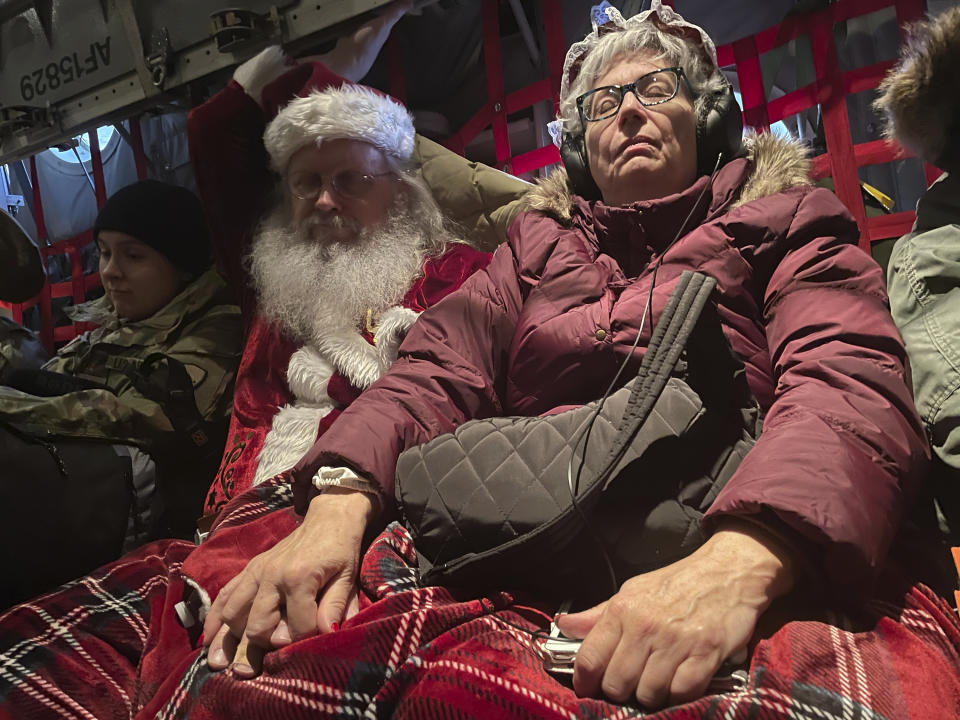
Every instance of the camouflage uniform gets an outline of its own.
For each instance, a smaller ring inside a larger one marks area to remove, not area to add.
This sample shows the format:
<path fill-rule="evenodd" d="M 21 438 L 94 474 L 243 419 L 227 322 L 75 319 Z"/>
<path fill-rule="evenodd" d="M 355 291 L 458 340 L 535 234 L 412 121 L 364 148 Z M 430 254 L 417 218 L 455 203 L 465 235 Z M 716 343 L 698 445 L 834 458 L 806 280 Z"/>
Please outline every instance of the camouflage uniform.
<path fill-rule="evenodd" d="M 194 281 L 159 312 L 143 321 L 124 323 L 107 314 L 104 298 L 88 304 L 87 311 L 100 312 L 103 325 L 72 340 L 43 368 L 105 385 L 108 389 L 83 390 L 52 397 L 35 397 L 7 387 L 0 388 L 0 419 L 30 434 L 51 437 L 85 438 L 137 446 L 152 454 L 171 440 L 173 427 L 159 404 L 141 395 L 123 370 L 137 368 L 149 354 L 160 352 L 183 363 L 192 380 L 197 408 L 204 420 L 225 420 L 229 417 L 234 379 L 242 345 L 240 311 L 231 301 L 224 282 L 212 268 Z M 154 457 L 162 468 L 163 457 Z"/>

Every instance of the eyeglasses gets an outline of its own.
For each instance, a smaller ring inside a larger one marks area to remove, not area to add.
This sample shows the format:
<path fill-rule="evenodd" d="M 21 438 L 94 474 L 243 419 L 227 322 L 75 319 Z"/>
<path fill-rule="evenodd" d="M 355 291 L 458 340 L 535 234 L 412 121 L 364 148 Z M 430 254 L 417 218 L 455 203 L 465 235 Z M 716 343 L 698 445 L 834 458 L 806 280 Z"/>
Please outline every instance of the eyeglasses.
<path fill-rule="evenodd" d="M 672 100 L 679 90 L 681 78 L 686 79 L 683 69 L 679 67 L 660 68 L 642 76 L 632 83 L 619 86 L 613 85 L 596 88 L 578 97 L 577 106 L 582 119 L 587 122 L 599 121 L 613 116 L 618 113 L 627 92 L 632 92 L 640 103 L 645 106 L 658 105 Z"/>
<path fill-rule="evenodd" d="M 345 199 L 358 199 L 364 197 L 372 190 L 378 178 L 396 174 L 394 172 L 374 173 L 364 173 L 352 170 L 343 170 L 333 175 L 329 180 L 329 185 L 333 192 Z M 288 179 L 288 187 L 293 196 L 302 200 L 317 201 L 324 188 L 324 178 L 320 174 L 307 172 L 299 172 L 291 175 Z"/>

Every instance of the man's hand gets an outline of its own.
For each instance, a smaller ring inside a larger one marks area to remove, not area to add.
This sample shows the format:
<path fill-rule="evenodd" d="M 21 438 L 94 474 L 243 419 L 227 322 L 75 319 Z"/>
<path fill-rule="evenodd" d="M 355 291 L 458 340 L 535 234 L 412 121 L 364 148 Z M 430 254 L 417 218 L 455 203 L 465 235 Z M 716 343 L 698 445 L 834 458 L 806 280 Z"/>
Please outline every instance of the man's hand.
<path fill-rule="evenodd" d="M 398 20 L 413 7 L 413 0 L 397 0 L 384 8 L 379 16 L 361 26 L 351 33 L 339 38 L 334 49 L 320 58 L 330 69 L 352 82 L 358 82 L 367 74 L 389 36 L 391 30 Z"/>
<path fill-rule="evenodd" d="M 774 598 L 789 591 L 793 583 L 792 563 L 786 553 L 760 529 L 744 523 L 726 524 L 692 555 L 667 567 L 629 579 L 611 599 L 584 612 L 559 617 L 556 624 L 568 637 L 585 638 L 576 658 L 573 685 L 579 696 L 595 696 L 599 692 L 620 703 L 633 696 L 649 710 L 693 700 L 703 695 L 710 680 L 723 661 L 746 647 L 759 617 Z"/>
<path fill-rule="evenodd" d="M 356 579 L 363 534 L 374 511 L 374 499 L 360 492 L 342 489 L 332 489 L 313 499 L 302 524 L 271 549 L 253 558 L 242 572 L 225 585 L 214 602 L 204 622 L 204 644 L 209 647 L 208 664 L 212 670 L 221 670 L 229 666 L 244 637 L 248 643 L 245 663 L 241 660 L 234 664 L 234 671 L 244 678 L 259 674 L 264 652 L 315 634 L 328 632 L 356 610 Z"/>

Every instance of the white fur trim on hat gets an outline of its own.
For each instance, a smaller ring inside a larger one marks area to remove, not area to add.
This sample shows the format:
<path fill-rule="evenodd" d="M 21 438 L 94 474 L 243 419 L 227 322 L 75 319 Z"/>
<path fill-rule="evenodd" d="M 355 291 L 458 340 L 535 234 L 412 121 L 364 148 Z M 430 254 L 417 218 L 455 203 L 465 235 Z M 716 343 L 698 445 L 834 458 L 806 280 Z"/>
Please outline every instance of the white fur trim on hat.
<path fill-rule="evenodd" d="M 365 141 L 387 154 L 403 161 L 410 160 L 414 150 L 414 129 L 412 117 L 402 105 L 363 86 L 345 85 L 341 87 L 315 91 L 306 97 L 292 99 L 268 126 L 264 134 L 264 142 L 274 170 L 280 173 L 284 172 L 292 155 L 301 148 L 313 143 L 318 146 L 326 139 L 348 139 Z"/>

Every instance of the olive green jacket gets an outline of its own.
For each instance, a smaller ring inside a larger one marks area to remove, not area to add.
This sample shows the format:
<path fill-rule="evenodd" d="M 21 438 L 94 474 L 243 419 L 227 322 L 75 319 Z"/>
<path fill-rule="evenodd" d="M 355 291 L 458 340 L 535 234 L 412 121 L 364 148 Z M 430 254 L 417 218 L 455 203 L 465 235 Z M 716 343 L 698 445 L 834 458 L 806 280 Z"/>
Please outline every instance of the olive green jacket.
<path fill-rule="evenodd" d="M 416 135 L 415 160 L 421 169 L 423 179 L 429 187 L 434 198 L 446 216 L 457 224 L 463 233 L 463 239 L 473 246 L 487 252 L 492 252 L 506 240 L 506 230 L 524 207 L 523 197 L 533 186 L 529 183 L 479 163 L 470 161 L 425 137 Z"/>
<path fill-rule="evenodd" d="M 0 386 L 0 418 L 31 434 L 54 437 L 89 438 L 137 446 L 151 453 L 170 442 L 174 430 L 160 405 L 139 393 L 123 369 L 136 369 L 149 354 L 160 352 L 183 363 L 193 383 L 196 406 L 205 420 L 226 420 L 231 410 L 233 385 L 242 347 L 240 311 L 230 300 L 226 285 L 214 269 L 197 278 L 160 311 L 145 320 L 127 323 L 118 320 L 104 297 L 75 309 L 74 318 L 100 322 L 101 326 L 72 340 L 43 369 L 90 380 L 110 388 L 78 391 L 52 397 L 38 397 Z"/>
<path fill-rule="evenodd" d="M 912 232 L 897 241 L 888 267 L 888 289 L 892 313 L 904 339 L 910 360 L 915 399 L 934 451 L 949 466 L 960 470 L 960 331 L 960 179 L 944 176 L 929 188 L 918 204 L 916 221 Z"/>

